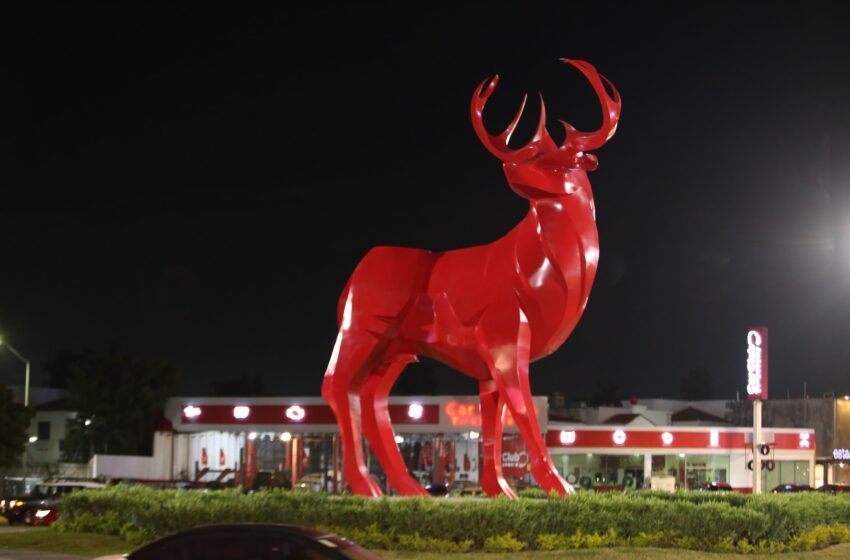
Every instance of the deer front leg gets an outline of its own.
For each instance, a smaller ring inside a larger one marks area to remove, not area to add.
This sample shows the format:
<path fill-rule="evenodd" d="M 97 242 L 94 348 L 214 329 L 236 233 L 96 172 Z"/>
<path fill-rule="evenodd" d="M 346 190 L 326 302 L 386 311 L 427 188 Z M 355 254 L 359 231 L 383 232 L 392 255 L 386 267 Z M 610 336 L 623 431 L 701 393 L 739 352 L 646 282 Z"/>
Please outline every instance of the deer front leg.
<path fill-rule="evenodd" d="M 573 493 L 573 488 L 557 473 L 543 439 L 533 404 L 528 375 L 531 333 L 526 317 L 516 301 L 502 301 L 497 305 L 493 305 L 482 317 L 476 328 L 476 335 L 481 356 L 488 363 L 494 383 L 509 409 L 528 448 L 532 474 L 540 486 L 548 493 L 553 490 L 562 495 Z"/>
<path fill-rule="evenodd" d="M 360 392 L 369 372 L 380 364 L 383 358 L 377 350 L 378 341 L 374 335 L 361 329 L 343 329 L 339 332 L 334 350 L 322 384 L 322 396 L 330 405 L 337 419 L 342 443 L 344 476 L 354 494 L 376 497 L 383 495 L 380 487 L 369 474 L 364 462 L 361 432 L 361 423 Z"/>
<path fill-rule="evenodd" d="M 489 380 L 480 382 L 480 402 L 482 441 L 482 454 L 480 462 L 480 483 L 482 488 L 489 496 L 494 497 L 502 494 L 512 498 L 518 498 L 504 478 L 501 464 L 502 432 L 502 415 L 505 404 L 494 381 Z"/>
<path fill-rule="evenodd" d="M 403 496 L 424 496 L 429 495 L 420 484 L 410 476 L 396 442 L 388 410 L 387 399 L 392 386 L 406 365 L 417 358 L 412 355 L 401 355 L 395 357 L 367 377 L 361 389 L 360 398 L 363 431 L 372 449 L 384 470 L 389 484 Z"/>

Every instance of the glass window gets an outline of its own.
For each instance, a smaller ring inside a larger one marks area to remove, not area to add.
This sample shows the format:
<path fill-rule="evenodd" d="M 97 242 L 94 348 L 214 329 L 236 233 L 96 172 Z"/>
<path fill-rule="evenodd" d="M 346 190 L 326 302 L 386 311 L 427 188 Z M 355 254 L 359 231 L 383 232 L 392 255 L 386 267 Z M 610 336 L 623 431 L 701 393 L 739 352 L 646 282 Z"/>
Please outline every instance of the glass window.
<path fill-rule="evenodd" d="M 38 427 L 37 436 L 40 441 L 49 441 L 50 437 L 51 427 L 51 423 L 48 421 L 38 421 Z"/>
<path fill-rule="evenodd" d="M 698 489 L 703 482 L 728 482 L 729 463 L 730 463 L 729 457 L 725 455 L 687 455 L 683 458 L 679 457 L 685 466 L 686 485 L 688 489 Z"/>
<path fill-rule="evenodd" d="M 606 490 L 621 490 L 627 488 L 638 488 L 642 487 L 644 475 L 643 470 L 643 455 L 558 454 L 553 457 L 553 461 L 560 474 L 571 484 L 585 489 Z"/>
<path fill-rule="evenodd" d="M 798 484 L 809 485 L 809 461 L 769 461 L 765 460 L 763 463 L 764 467 L 762 471 L 762 487 L 766 492 L 782 484 Z M 773 463 L 773 469 L 768 468 L 771 462 Z"/>

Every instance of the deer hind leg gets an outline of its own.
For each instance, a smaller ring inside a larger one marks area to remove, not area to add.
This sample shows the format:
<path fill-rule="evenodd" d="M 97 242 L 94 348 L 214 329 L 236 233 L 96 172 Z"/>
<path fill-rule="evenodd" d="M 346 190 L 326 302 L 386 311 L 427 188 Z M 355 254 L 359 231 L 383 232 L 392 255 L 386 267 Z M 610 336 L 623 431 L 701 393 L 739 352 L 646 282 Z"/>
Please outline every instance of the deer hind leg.
<path fill-rule="evenodd" d="M 502 470 L 501 461 L 502 427 L 502 415 L 505 405 L 493 380 L 480 382 L 480 401 L 482 440 L 482 454 L 480 464 L 480 483 L 483 490 L 491 497 L 503 495 L 513 498 L 517 497 L 505 479 Z"/>
<path fill-rule="evenodd" d="M 493 381 L 519 429 L 528 449 L 532 473 L 535 479 L 547 493 L 553 490 L 563 495 L 573 493 L 573 487 L 561 477 L 554 466 L 542 436 L 533 402 L 528 378 L 531 332 L 526 317 L 517 303 L 504 301 L 499 305 L 494 305 L 482 317 L 476 329 L 480 354 L 490 368 Z"/>
<path fill-rule="evenodd" d="M 380 487 L 369 474 L 364 462 L 361 428 L 361 408 L 359 395 L 369 373 L 383 362 L 383 353 L 380 338 L 364 329 L 349 328 L 340 329 L 330 362 L 322 384 L 322 396 L 330 405 L 337 419 L 342 443 L 344 476 L 354 494 L 377 497 L 382 495 Z"/>
<path fill-rule="evenodd" d="M 395 436 L 389 415 L 387 399 L 392 386 L 407 364 L 416 360 L 414 355 L 406 354 L 396 356 L 371 373 L 366 379 L 361 389 L 360 398 L 363 431 L 372 449 L 384 470 L 390 485 L 402 495 L 409 496 L 424 496 L 428 494 L 421 485 L 410 476 L 395 440 Z"/>

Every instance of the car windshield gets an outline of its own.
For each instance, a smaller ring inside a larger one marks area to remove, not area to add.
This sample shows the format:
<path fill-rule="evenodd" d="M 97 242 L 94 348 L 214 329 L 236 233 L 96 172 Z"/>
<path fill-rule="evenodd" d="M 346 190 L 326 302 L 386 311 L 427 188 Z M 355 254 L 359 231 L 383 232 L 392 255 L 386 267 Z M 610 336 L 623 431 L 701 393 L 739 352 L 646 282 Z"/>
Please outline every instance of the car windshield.
<path fill-rule="evenodd" d="M 59 487 L 54 486 L 42 485 L 37 485 L 33 493 L 34 496 L 47 498 L 48 497 L 53 497 L 61 493 Z"/>

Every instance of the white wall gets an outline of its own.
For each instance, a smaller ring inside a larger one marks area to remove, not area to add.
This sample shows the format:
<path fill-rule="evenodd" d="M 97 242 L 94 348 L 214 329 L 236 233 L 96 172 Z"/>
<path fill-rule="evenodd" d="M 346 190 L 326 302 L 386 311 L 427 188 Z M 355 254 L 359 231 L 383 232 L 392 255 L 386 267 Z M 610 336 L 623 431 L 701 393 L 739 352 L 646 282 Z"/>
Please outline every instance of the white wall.
<path fill-rule="evenodd" d="M 29 436 L 37 436 L 39 422 L 50 422 L 50 436 L 48 440 L 41 439 L 33 443 L 28 443 L 26 448 L 28 464 L 33 467 L 38 465 L 49 464 L 55 466 L 61 458 L 60 442 L 66 437 L 67 420 L 76 417 L 76 413 L 67 411 L 39 411 L 33 417 L 28 430 Z"/>
<path fill-rule="evenodd" d="M 92 477 L 102 477 L 108 479 L 118 478 L 152 480 L 168 480 L 172 478 L 171 472 L 172 456 L 172 442 L 174 435 L 170 432 L 160 432 L 155 432 L 153 446 L 153 456 L 116 455 L 98 454 L 94 455 L 90 463 Z"/>

